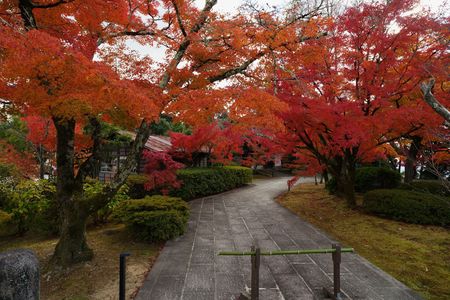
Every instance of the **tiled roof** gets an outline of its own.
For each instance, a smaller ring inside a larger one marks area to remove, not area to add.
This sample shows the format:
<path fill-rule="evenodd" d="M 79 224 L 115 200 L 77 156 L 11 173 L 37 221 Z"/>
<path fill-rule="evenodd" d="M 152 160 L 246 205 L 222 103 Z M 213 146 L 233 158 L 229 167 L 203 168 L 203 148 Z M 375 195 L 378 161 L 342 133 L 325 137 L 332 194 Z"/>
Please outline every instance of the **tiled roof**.
<path fill-rule="evenodd" d="M 150 136 L 145 145 L 146 149 L 151 151 L 158 152 L 166 151 L 170 150 L 172 145 L 170 137 L 164 136 L 154 135 L 150 135 Z M 133 139 L 135 138 L 136 134 L 132 132 L 122 130 L 118 132 L 123 135 L 126 135 Z"/>
<path fill-rule="evenodd" d="M 162 136 L 151 135 L 147 141 L 145 145 L 146 149 L 151 150 L 149 151 L 159 152 L 166 151 L 170 150 L 172 145 L 170 137 Z"/>

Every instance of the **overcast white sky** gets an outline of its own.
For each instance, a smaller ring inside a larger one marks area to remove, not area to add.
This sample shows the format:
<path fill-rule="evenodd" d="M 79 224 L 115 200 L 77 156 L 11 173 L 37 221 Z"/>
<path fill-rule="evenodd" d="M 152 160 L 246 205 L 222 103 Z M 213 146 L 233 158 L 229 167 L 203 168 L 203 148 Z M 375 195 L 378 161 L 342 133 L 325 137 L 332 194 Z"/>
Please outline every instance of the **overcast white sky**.
<path fill-rule="evenodd" d="M 242 0 L 218 0 L 218 2 L 214 9 L 214 10 L 219 11 L 226 13 L 235 13 L 238 7 L 246 1 Z M 420 5 L 424 7 L 429 7 L 434 11 L 438 10 L 441 5 L 445 2 L 449 2 L 446 0 L 420 0 Z M 289 1 L 287 0 L 258 0 L 257 2 L 263 4 L 267 4 L 273 6 L 273 5 L 280 6 Z M 196 0 L 197 5 L 200 7 L 204 6 L 205 0 Z M 351 3 L 351 0 L 343 0 L 350 3 Z"/>

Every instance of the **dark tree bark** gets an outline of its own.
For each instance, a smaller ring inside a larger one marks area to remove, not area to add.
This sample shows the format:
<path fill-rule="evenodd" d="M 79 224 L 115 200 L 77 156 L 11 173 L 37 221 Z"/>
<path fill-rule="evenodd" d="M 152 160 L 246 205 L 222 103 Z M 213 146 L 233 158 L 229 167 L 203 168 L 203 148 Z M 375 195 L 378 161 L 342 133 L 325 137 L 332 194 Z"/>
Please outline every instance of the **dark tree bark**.
<path fill-rule="evenodd" d="M 321 184 L 322 183 L 322 179 L 324 180 L 325 184 L 328 183 L 329 179 L 328 172 L 329 171 L 325 170 L 322 172 Z"/>
<path fill-rule="evenodd" d="M 405 163 L 405 172 L 404 183 L 408 183 L 412 182 L 415 178 L 417 173 L 416 168 L 417 156 L 420 150 L 422 138 L 417 136 L 413 136 L 412 141 L 410 147 L 407 151 L 406 155 L 407 157 Z"/>
<path fill-rule="evenodd" d="M 93 253 L 86 242 L 86 224 L 89 216 L 105 206 L 125 182 L 129 174 L 134 171 L 141 156 L 145 143 L 150 135 L 151 129 L 149 122 L 143 121 L 139 129 L 129 155 L 122 167 L 116 175 L 113 182 L 105 186 L 103 191 L 91 198 L 87 198 L 83 193 L 83 182 L 85 177 L 90 175 L 99 162 L 101 150 L 99 138 L 99 128 L 93 130 L 93 135 L 94 144 L 91 157 L 80 167 L 76 176 L 74 170 L 75 151 L 74 147 L 75 129 L 76 120 L 53 117 L 53 119 L 57 134 L 57 197 L 60 207 L 61 228 L 60 238 L 54 252 L 53 261 L 60 265 L 65 266 L 92 259 Z M 95 124 L 96 120 L 91 120 L 91 124 Z"/>
<path fill-rule="evenodd" d="M 29 30 L 30 29 L 37 28 L 37 26 L 35 18 L 33 13 L 33 9 L 34 7 L 31 1 L 32 0 L 19 0 L 19 7 L 21 16 L 24 23 L 25 28 Z"/>
<path fill-rule="evenodd" d="M 347 203 L 351 208 L 356 206 L 355 188 L 356 160 L 355 161 L 356 154 L 352 153 L 358 149 L 349 150 L 347 148 L 343 156 L 336 156 L 332 160 L 328 162 L 328 170 L 335 179 L 336 181 L 336 194 L 340 197 L 344 197 Z"/>
<path fill-rule="evenodd" d="M 93 255 L 92 251 L 88 246 L 86 240 L 86 223 L 88 215 L 87 204 L 83 201 L 83 190 L 82 181 L 76 180 L 74 172 L 74 165 L 75 151 L 74 147 L 75 137 L 75 119 L 55 118 L 53 120 L 57 134 L 57 197 L 60 207 L 61 229 L 60 238 L 56 246 L 53 258 L 53 261 L 60 265 L 67 265 L 91 259 Z"/>
<path fill-rule="evenodd" d="M 41 144 L 38 147 L 38 152 L 39 170 L 39 177 L 40 179 L 44 179 L 45 173 L 45 165 L 44 150 Z"/>

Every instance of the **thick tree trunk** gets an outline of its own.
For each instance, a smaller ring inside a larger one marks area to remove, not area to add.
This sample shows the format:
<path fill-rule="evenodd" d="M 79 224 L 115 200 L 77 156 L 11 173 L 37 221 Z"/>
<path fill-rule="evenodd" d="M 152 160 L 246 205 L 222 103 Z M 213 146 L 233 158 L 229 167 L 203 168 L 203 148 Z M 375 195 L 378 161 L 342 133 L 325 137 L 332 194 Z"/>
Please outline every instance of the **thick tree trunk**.
<path fill-rule="evenodd" d="M 57 134 L 57 196 L 60 206 L 60 215 L 61 219 L 60 238 L 56 246 L 53 259 L 57 264 L 65 266 L 92 259 L 93 253 L 86 243 L 86 223 L 88 215 L 88 211 L 83 200 L 83 188 L 81 180 L 76 180 L 74 172 L 74 164 L 75 152 L 74 148 L 75 128 L 75 120 L 71 119 L 53 118 Z"/>
<path fill-rule="evenodd" d="M 423 140 L 419 137 L 413 136 L 410 148 L 407 152 L 407 157 L 405 163 L 405 177 L 404 179 L 405 183 L 409 183 L 413 181 L 416 176 L 416 168 L 417 156 L 419 152 L 420 148 L 421 140 Z"/>
<path fill-rule="evenodd" d="M 62 221 L 60 238 L 56 246 L 53 259 L 60 265 L 65 266 L 89 260 L 93 258 L 93 252 L 89 247 L 86 240 L 86 226 L 88 215 L 87 211 L 80 206 L 81 201 L 74 199 L 71 201 L 67 201 L 63 202 L 63 206 L 61 208 L 61 217 Z"/>
<path fill-rule="evenodd" d="M 60 265 L 68 265 L 92 259 L 93 253 L 86 241 L 86 225 L 89 215 L 105 206 L 125 182 L 128 176 L 135 168 L 144 148 L 145 142 L 147 141 L 151 131 L 150 123 L 145 121 L 142 122 L 127 159 L 121 166 L 121 168 L 112 182 L 104 187 L 103 191 L 90 199 L 86 199 L 83 193 L 83 181 L 85 177 L 91 175 L 93 170 L 98 163 L 100 150 L 98 146 L 98 140 L 94 137 L 94 147 L 92 156 L 84 163 L 79 167 L 76 177 L 74 171 L 74 166 L 75 152 L 74 148 L 75 126 L 75 120 L 71 119 L 57 118 L 53 118 L 57 134 L 57 196 L 61 209 L 60 213 L 61 219 L 61 231 L 60 238 L 54 252 L 53 261 Z"/>
<path fill-rule="evenodd" d="M 354 177 L 342 175 L 341 176 L 335 177 L 337 186 L 336 194 L 340 197 L 344 197 L 348 204 L 351 208 L 356 206 L 356 201 L 354 185 Z"/>
<path fill-rule="evenodd" d="M 356 207 L 355 187 L 355 176 L 356 172 L 355 161 L 352 156 L 350 152 L 348 152 L 342 157 L 335 157 L 333 165 L 329 166 L 329 170 L 332 175 L 336 181 L 336 193 L 337 195 L 346 199 L 347 203 L 350 207 Z"/>

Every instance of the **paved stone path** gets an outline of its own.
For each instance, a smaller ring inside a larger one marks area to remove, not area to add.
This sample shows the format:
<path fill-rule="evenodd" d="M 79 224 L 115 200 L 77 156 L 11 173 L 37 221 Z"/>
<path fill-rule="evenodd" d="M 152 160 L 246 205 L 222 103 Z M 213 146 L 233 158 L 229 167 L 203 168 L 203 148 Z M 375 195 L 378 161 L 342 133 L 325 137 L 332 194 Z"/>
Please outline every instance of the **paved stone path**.
<path fill-rule="evenodd" d="M 272 199 L 286 190 L 287 177 L 267 180 L 257 180 L 255 184 L 222 194 L 197 200 L 191 202 L 192 211 L 186 235 L 167 243 L 140 290 L 136 299 L 168 300 L 233 299 L 250 284 L 250 257 L 225 257 L 215 255 L 222 250 L 249 250 L 255 239 L 263 250 L 329 248 L 334 241 L 314 227 L 278 204 Z M 301 300 L 323 298 L 321 291 L 324 286 L 332 288 L 332 264 L 331 255 L 294 255 L 290 256 L 280 256 L 262 257 L 260 275 L 260 300 L 292 299 Z M 341 269 L 342 273 L 342 289 L 345 297 L 349 299 L 390 299 L 395 300 L 422 299 L 405 286 L 368 262 L 356 254 L 343 254 Z"/>

